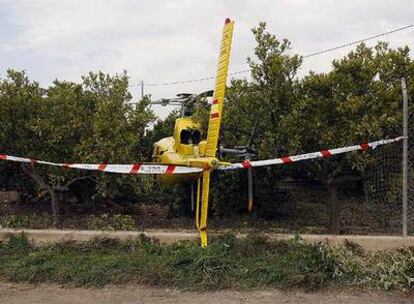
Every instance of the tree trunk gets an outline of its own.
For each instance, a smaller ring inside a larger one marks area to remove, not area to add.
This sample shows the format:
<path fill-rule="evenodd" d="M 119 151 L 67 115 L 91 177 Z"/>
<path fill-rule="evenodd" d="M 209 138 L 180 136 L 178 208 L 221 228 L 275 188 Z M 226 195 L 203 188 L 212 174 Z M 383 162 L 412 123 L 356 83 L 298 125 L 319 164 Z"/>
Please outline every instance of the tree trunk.
<path fill-rule="evenodd" d="M 58 196 L 56 194 L 55 189 L 48 184 L 43 178 L 31 170 L 27 168 L 25 164 L 22 164 L 21 166 L 24 172 L 25 172 L 42 188 L 48 192 L 51 198 L 51 207 L 53 218 L 53 226 L 56 227 L 58 226 L 60 221 L 59 218 L 60 215 L 59 200 Z"/>
<path fill-rule="evenodd" d="M 328 189 L 330 204 L 331 209 L 330 230 L 329 232 L 332 234 L 339 234 L 340 226 L 339 222 L 340 208 L 337 195 L 337 184 L 328 184 Z"/>
<path fill-rule="evenodd" d="M 53 218 L 53 225 L 56 229 L 60 223 L 60 202 L 59 197 L 54 190 L 55 189 L 50 188 L 50 191 L 48 190 L 49 193 L 51 198 L 51 206 Z"/>

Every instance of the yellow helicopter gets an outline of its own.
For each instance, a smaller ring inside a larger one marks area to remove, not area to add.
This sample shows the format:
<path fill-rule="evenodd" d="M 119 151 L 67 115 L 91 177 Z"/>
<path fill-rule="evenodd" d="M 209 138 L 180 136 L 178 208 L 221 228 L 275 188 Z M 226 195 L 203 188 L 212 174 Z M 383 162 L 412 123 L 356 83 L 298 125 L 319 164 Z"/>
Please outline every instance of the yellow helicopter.
<path fill-rule="evenodd" d="M 153 157 L 154 161 L 161 164 L 171 164 L 181 166 L 197 167 L 203 169 L 203 173 L 198 173 L 182 175 L 162 175 L 162 179 L 167 182 L 181 182 L 185 180 L 197 180 L 196 211 L 196 225 L 201 237 L 201 243 L 204 248 L 207 244 L 207 216 L 211 170 L 218 168 L 221 165 L 228 165 L 228 163 L 220 162 L 216 156 L 223 110 L 223 104 L 225 93 L 231 48 L 234 22 L 227 18 L 224 25 L 219 56 L 214 93 L 211 108 L 207 136 L 207 140 L 201 140 L 201 136 L 200 123 L 192 117 L 188 116 L 184 108 L 183 113 L 183 117 L 176 120 L 174 129 L 173 136 L 162 139 L 154 144 Z M 213 92 L 209 91 L 197 96 L 186 94 L 178 95 L 182 98 L 191 102 L 192 98 L 210 96 Z M 201 215 L 200 212 L 200 199 L 201 201 Z"/>

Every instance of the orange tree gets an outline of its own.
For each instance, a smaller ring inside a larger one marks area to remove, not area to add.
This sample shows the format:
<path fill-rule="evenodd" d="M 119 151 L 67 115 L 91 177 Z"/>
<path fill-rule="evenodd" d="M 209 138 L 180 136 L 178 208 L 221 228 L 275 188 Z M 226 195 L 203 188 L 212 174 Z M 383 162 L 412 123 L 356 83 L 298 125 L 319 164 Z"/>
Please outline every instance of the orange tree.
<path fill-rule="evenodd" d="M 290 43 L 286 40 L 280 41 L 273 35 L 267 32 L 264 22 L 252 31 L 256 40 L 255 57 L 247 59 L 252 71 L 252 81 L 240 80 L 233 81 L 227 91 L 222 132 L 222 143 L 232 145 L 246 145 L 254 127 L 257 123 L 257 129 L 253 141 L 260 158 L 276 157 L 291 154 L 310 152 L 328 148 L 344 146 L 381 138 L 401 135 L 401 96 L 400 77 L 408 78 L 410 95 L 413 91 L 413 65 L 408 48 L 392 49 L 385 43 L 380 43 L 374 48 L 369 48 L 362 44 L 342 59 L 333 61 L 331 72 L 318 74 L 312 72 L 301 79 L 297 77 L 297 71 L 301 64 L 301 56 L 289 54 Z M 352 153 L 328 160 L 308 162 L 297 165 L 255 170 L 255 184 L 261 191 L 256 191 L 256 198 L 265 200 L 266 214 L 271 213 L 279 203 L 278 196 L 271 194 L 267 196 L 263 190 L 275 188 L 277 181 L 286 176 L 299 177 L 321 181 L 327 187 L 330 197 L 332 216 L 331 231 L 338 232 L 339 228 L 338 218 L 339 210 L 337 195 L 339 185 L 349 180 L 360 180 L 369 164 L 373 164 L 373 159 L 369 153 Z M 219 209 L 233 209 L 241 205 L 240 200 L 244 201 L 244 181 L 239 179 L 246 175 L 240 172 L 239 176 L 230 173 L 224 175 L 212 196 Z M 201 111 L 201 119 L 205 122 L 205 111 Z"/>
<path fill-rule="evenodd" d="M 289 146 L 291 151 L 298 152 L 307 152 L 316 151 L 328 148 L 344 146 L 401 135 L 401 127 L 402 115 L 400 77 L 406 77 L 413 80 L 413 63 L 409 56 L 408 47 L 396 50 L 391 49 L 384 43 L 380 43 L 374 48 L 369 48 L 362 44 L 342 59 L 334 61 L 332 72 L 319 74 L 311 73 L 302 79 L 298 89 L 298 101 L 294 106 L 288 116 L 283 119 L 282 125 L 290 134 Z M 303 167 L 311 175 L 325 184 L 329 192 L 331 209 L 331 233 L 339 233 L 339 205 L 336 192 L 342 183 L 351 180 L 360 179 L 364 171 L 374 160 L 369 153 L 352 153 L 324 160 L 304 163 Z"/>
<path fill-rule="evenodd" d="M 252 30 L 256 43 L 253 56 L 247 59 L 251 72 L 252 81 L 242 80 L 233 80 L 227 91 L 221 135 L 221 144 L 231 146 L 240 146 L 247 145 L 252 137 L 251 143 L 256 149 L 258 153 L 258 158 L 270 158 L 287 152 L 289 134 L 284 131 L 281 124 L 285 116 L 289 114 L 297 99 L 297 73 L 302 61 L 301 56 L 289 54 L 291 44 L 287 39 L 279 40 L 266 30 L 266 23 L 261 23 Z M 260 216 L 272 218 L 289 215 L 279 211 L 286 209 L 288 202 L 281 199 L 277 183 L 285 169 L 279 167 L 270 169 L 262 168 L 254 170 L 256 213 Z M 246 188 L 247 176 L 245 171 L 238 172 L 220 173 L 216 189 L 212 196 L 217 205 L 217 208 L 227 213 L 235 209 L 241 212 L 247 209 L 246 205 L 247 197 Z M 229 160 L 236 161 L 237 159 L 229 157 Z"/>
<path fill-rule="evenodd" d="M 38 159 L 42 159 L 59 162 L 107 162 L 127 163 L 140 161 L 143 157 L 140 152 L 145 129 L 154 119 L 154 114 L 148 109 L 148 100 L 142 100 L 135 109 L 126 104 L 132 98 L 128 90 L 128 78 L 126 74 L 111 76 L 100 73 L 91 73 L 84 77 L 81 84 L 57 81 L 47 89 L 41 89 L 37 83 L 30 81 L 23 72 L 9 71 L 8 77 L 0 82 L 0 118 L 2 122 L 0 137 L 1 145 L 5 147 L 0 153 L 4 153 Z M 112 176 L 80 171 L 70 171 L 49 167 L 22 165 L 20 167 L 26 176 L 30 177 L 39 193 L 47 193 L 50 198 L 52 212 L 56 221 L 61 213 L 60 204 L 66 193 L 82 189 L 83 184 L 88 198 L 92 197 L 99 201 L 103 198 L 111 199 L 131 193 L 135 194 L 140 193 L 147 183 L 137 183 L 137 177 Z M 15 173 L 19 167 L 14 164 L 1 163 L 2 168 L 13 168 Z"/>

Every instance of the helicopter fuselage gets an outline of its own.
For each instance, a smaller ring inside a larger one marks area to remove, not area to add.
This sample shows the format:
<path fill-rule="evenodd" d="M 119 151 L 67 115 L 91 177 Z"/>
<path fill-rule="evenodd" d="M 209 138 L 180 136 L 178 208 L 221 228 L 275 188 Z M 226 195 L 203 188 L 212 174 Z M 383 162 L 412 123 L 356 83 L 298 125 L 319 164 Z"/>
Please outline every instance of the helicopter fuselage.
<path fill-rule="evenodd" d="M 205 156 L 206 145 L 206 141 L 201 139 L 201 126 L 194 118 L 188 117 L 176 119 L 173 136 L 164 138 L 160 140 L 153 145 L 153 161 L 162 164 L 166 164 L 186 166 L 199 167 L 205 169 L 209 169 L 217 167 L 220 162 L 215 158 Z M 168 183 L 176 183 L 189 181 L 198 179 L 200 177 L 201 173 L 199 174 L 173 175 L 160 175 L 159 177 L 161 181 Z"/>

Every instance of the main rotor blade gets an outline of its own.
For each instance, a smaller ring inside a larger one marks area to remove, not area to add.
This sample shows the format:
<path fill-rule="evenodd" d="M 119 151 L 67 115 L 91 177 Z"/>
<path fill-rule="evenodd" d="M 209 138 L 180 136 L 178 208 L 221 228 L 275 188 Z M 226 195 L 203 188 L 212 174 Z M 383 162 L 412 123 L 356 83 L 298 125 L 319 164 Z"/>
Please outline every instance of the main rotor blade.
<path fill-rule="evenodd" d="M 181 93 L 177 94 L 178 97 L 183 98 L 197 98 L 208 97 L 212 97 L 214 92 L 214 90 L 207 90 L 209 91 L 205 91 L 199 94 L 187 93 Z"/>
<path fill-rule="evenodd" d="M 0 154 L 0 160 L 10 161 L 30 164 L 34 165 L 38 164 L 59 167 L 67 169 L 73 169 L 88 170 L 112 173 L 127 174 L 182 174 L 201 173 L 203 169 L 195 167 L 190 167 L 150 163 L 121 164 L 109 164 L 105 163 L 95 164 L 69 163 L 58 163 L 46 161 L 32 159 Z"/>
<path fill-rule="evenodd" d="M 214 90 L 209 90 L 204 92 L 203 92 L 198 95 L 197 97 L 201 98 L 204 97 L 212 97 L 214 93 Z"/>
<path fill-rule="evenodd" d="M 216 75 L 216 81 L 213 99 L 211 107 L 208 128 L 207 135 L 207 139 L 205 151 L 205 156 L 216 157 L 218 143 L 223 111 L 223 104 L 226 86 L 230 55 L 234 22 L 229 19 L 226 19 L 223 31 Z"/>
<path fill-rule="evenodd" d="M 256 167 L 277 165 L 306 160 L 322 158 L 326 158 L 330 157 L 334 155 L 346 153 L 359 150 L 363 150 L 374 149 L 378 146 L 389 144 L 400 141 L 405 137 L 398 137 L 393 139 L 386 139 L 363 144 L 333 149 L 316 152 L 283 157 L 279 158 L 263 160 L 251 161 L 246 160 L 242 163 L 236 163 L 229 165 L 223 165 L 218 168 L 218 170 L 227 170 L 246 169 L 252 167 Z"/>
<path fill-rule="evenodd" d="M 201 216 L 200 221 L 198 227 L 197 225 L 200 235 L 201 241 L 201 245 L 204 249 L 207 245 L 207 229 L 208 207 L 209 196 L 210 184 L 210 170 L 203 172 L 202 180 L 201 201 Z"/>
<path fill-rule="evenodd" d="M 191 93 L 181 93 L 177 94 L 177 97 L 184 98 L 192 97 L 196 97 L 198 95 Z"/>
<path fill-rule="evenodd" d="M 182 104 L 182 102 L 180 100 L 176 99 L 165 99 L 163 100 L 159 100 L 150 102 L 151 105 L 161 105 L 165 106 L 168 105 L 177 106 L 181 106 Z"/>

